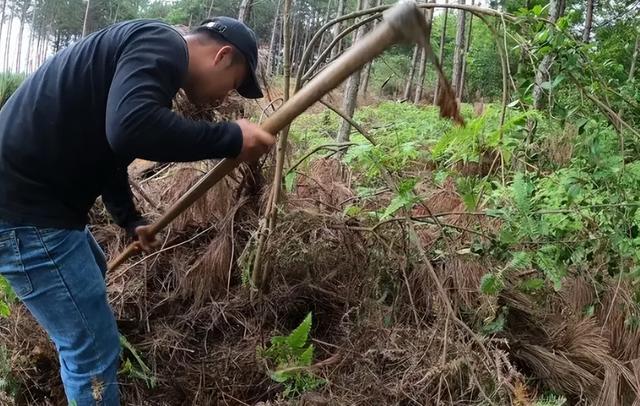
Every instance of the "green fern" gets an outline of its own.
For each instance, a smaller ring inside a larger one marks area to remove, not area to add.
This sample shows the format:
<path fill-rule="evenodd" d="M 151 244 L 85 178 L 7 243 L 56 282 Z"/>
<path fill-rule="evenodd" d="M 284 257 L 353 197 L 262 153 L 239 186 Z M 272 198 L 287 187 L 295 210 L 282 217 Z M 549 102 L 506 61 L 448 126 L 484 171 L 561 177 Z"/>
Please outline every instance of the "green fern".
<path fill-rule="evenodd" d="M 305 318 L 298 327 L 291 332 L 289 336 L 286 337 L 286 343 L 291 349 L 298 350 L 303 349 L 303 348 L 307 342 L 312 325 L 312 316 L 309 312 Z"/>
<path fill-rule="evenodd" d="M 301 323 L 287 336 L 275 336 L 271 338 L 271 344 L 269 348 L 265 349 L 258 348 L 258 354 L 267 359 L 276 366 L 275 370 L 270 372 L 270 377 L 276 382 L 284 384 L 283 394 L 285 398 L 289 398 L 297 396 L 307 391 L 314 390 L 325 382 L 321 379 L 316 377 L 307 369 L 312 363 L 314 355 L 314 345 L 308 344 L 309 336 L 312 325 L 312 315 L 310 312 Z"/>

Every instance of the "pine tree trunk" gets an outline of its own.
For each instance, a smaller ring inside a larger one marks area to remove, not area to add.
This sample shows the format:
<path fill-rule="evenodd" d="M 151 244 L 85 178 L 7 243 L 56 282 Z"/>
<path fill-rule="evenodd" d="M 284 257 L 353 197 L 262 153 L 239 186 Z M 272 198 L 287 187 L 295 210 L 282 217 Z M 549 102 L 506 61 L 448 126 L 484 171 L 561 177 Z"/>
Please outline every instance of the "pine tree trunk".
<path fill-rule="evenodd" d="M 8 17 L 8 23 L 7 34 L 5 40 L 5 47 L 4 70 L 9 72 L 10 68 L 9 60 L 10 58 L 10 51 L 12 32 L 13 20 L 13 16 L 11 13 Z"/>
<path fill-rule="evenodd" d="M 361 69 L 350 76 L 347 82 L 343 103 L 343 110 L 349 117 L 353 117 L 357 103 L 357 98 L 361 75 Z M 343 120 L 337 136 L 337 142 L 348 142 L 350 137 L 351 124 L 347 121 Z M 357 42 L 365 33 L 365 26 L 361 26 L 356 30 L 353 43 Z M 362 10 L 368 8 L 368 0 L 360 0 L 358 10 Z"/>
<path fill-rule="evenodd" d="M 50 25 L 47 24 L 46 16 L 43 14 L 41 23 L 39 24 L 41 25 L 38 36 L 38 49 L 36 61 L 36 65 L 39 67 L 45 60 L 47 51 L 49 34 L 49 29 Z"/>
<path fill-rule="evenodd" d="M 295 70 L 295 64 L 298 44 L 300 40 L 300 35 L 299 24 L 296 20 L 294 16 L 292 16 L 291 19 L 293 21 L 292 26 L 292 33 L 290 57 L 290 71 L 292 74 Z"/>
<path fill-rule="evenodd" d="M 282 0 L 277 0 L 277 6 L 273 22 L 273 29 L 271 35 L 269 48 L 269 52 L 267 60 L 267 75 L 272 75 L 274 66 L 273 58 L 277 51 L 276 47 L 277 45 L 276 38 L 278 38 L 277 33 L 279 33 L 278 26 L 278 22 L 280 11 L 280 7 L 282 3 Z"/>
<path fill-rule="evenodd" d="M 44 31 L 40 31 L 38 32 L 36 49 L 35 62 L 35 68 L 39 67 L 41 65 L 42 61 L 42 54 L 44 38 Z"/>
<path fill-rule="evenodd" d="M 544 56 L 537 69 L 535 76 L 535 82 L 533 90 L 533 105 L 535 109 L 541 109 L 545 106 L 544 99 L 544 93 L 541 86 L 545 79 L 549 80 L 550 76 L 549 70 L 553 59 L 552 53 L 549 53 Z M 550 0 L 549 13 L 549 20 L 554 24 L 562 14 L 564 9 L 564 4 L 563 0 Z"/>
<path fill-rule="evenodd" d="M 284 13 L 279 24 L 281 28 L 278 35 L 278 43 L 277 47 L 278 53 L 278 57 L 275 64 L 275 73 L 284 75 L 284 23 L 283 19 L 284 17 Z M 284 3 L 288 0 L 283 0 Z"/>
<path fill-rule="evenodd" d="M 330 15 L 331 10 L 332 0 L 328 0 L 327 6 L 325 14 L 323 20 L 319 22 L 320 27 L 321 26 L 325 24 L 329 21 Z M 324 41 L 331 41 L 329 35 L 325 32 L 320 39 L 318 46 L 319 53 L 321 53 L 323 49 L 324 50 L 326 45 Z"/>
<path fill-rule="evenodd" d="M 252 4 L 252 0 L 242 0 L 239 11 L 238 20 L 246 23 L 249 19 L 251 14 Z"/>
<path fill-rule="evenodd" d="M 637 64 L 637 60 L 640 52 L 640 33 L 636 37 L 634 49 L 629 70 L 627 82 L 629 83 L 633 81 L 635 76 L 635 72 Z M 619 132 L 622 127 L 622 123 L 618 120 L 622 120 L 623 112 L 622 108 L 618 112 L 618 118 L 615 125 Z"/>
<path fill-rule="evenodd" d="M 405 85 L 403 96 L 402 100 L 409 100 L 411 96 L 411 91 L 415 75 L 416 68 L 418 63 L 418 59 L 420 54 L 420 49 L 417 45 L 414 46 L 410 69 L 409 76 Z"/>
<path fill-rule="evenodd" d="M 26 1 L 23 3 L 20 18 L 20 22 L 18 34 L 18 38 L 16 55 L 15 68 L 16 72 L 21 72 L 22 43 L 23 44 L 24 29 L 27 9 L 29 5 Z"/>
<path fill-rule="evenodd" d="M 118 2 L 116 6 L 116 8 L 113 17 L 112 23 L 115 24 L 118 20 L 118 15 L 120 7 L 120 2 Z"/>
<path fill-rule="evenodd" d="M 330 59 L 334 59 L 341 52 L 342 42 L 343 41 L 339 41 L 332 50 Z M 342 16 L 345 10 L 345 0 L 338 0 L 338 7 L 336 15 L 336 18 Z M 341 32 L 341 28 L 342 24 L 337 22 L 332 28 L 332 38 L 336 38 L 339 34 Z"/>
<path fill-rule="evenodd" d="M 466 12 L 462 10 L 458 10 L 458 14 L 455 49 L 454 54 L 452 78 L 452 88 L 457 96 L 461 86 L 462 68 L 464 54 L 465 44 Z M 459 0 L 459 4 L 463 5 L 465 4 L 465 0 Z"/>
<path fill-rule="evenodd" d="M 632 81 L 634 79 L 637 62 L 638 57 L 640 50 L 640 35 L 639 33 L 636 37 L 635 43 L 634 50 L 632 57 L 630 68 L 628 76 L 628 81 Z"/>
<path fill-rule="evenodd" d="M 284 88 L 284 101 L 289 100 L 290 86 L 291 64 L 291 13 L 291 6 L 292 0 L 284 0 L 283 23 L 283 66 Z"/>
<path fill-rule="evenodd" d="M 301 40 L 298 47 L 298 51 L 296 61 L 296 65 L 299 69 L 300 62 L 308 43 L 309 42 L 311 29 L 314 25 L 306 25 L 303 23 L 301 23 L 301 30 L 304 29 L 304 34 L 302 37 L 302 42 Z"/>
<path fill-rule="evenodd" d="M 85 10 L 84 19 L 83 24 L 82 37 L 85 37 L 88 33 L 88 19 L 90 10 L 91 0 L 86 0 L 87 2 Z"/>
<path fill-rule="evenodd" d="M 372 62 L 368 62 L 363 69 L 362 74 L 360 88 L 360 93 L 362 97 L 366 97 L 367 91 L 368 91 L 369 79 L 371 74 Z"/>
<path fill-rule="evenodd" d="M 446 34 L 448 18 L 448 8 L 445 8 L 444 12 L 444 16 L 443 27 L 440 39 L 439 56 L 439 61 L 441 65 L 444 57 L 444 46 L 446 38 Z M 438 77 L 436 77 L 435 82 L 434 92 L 433 105 L 437 104 L 440 88 L 440 82 Z M 448 4 L 448 0 L 446 0 L 445 3 Z"/>
<path fill-rule="evenodd" d="M 34 58 L 34 70 L 39 66 L 41 47 L 41 42 L 42 34 L 41 32 L 37 32 L 35 51 Z"/>
<path fill-rule="evenodd" d="M 366 93 L 367 93 L 370 75 L 373 62 L 368 62 L 365 66 L 363 70 L 361 81 L 360 90 L 361 95 L 366 98 Z M 380 6 L 382 4 L 382 0 L 377 0 L 376 3 L 376 7 Z M 377 25 L 377 21 L 373 23 L 372 27 L 375 27 Z"/>
<path fill-rule="evenodd" d="M 291 12 L 292 0 L 284 0 L 282 20 L 283 46 L 283 80 L 284 84 L 283 95 L 283 99 L 286 103 L 290 96 L 290 84 L 291 68 L 290 64 L 291 44 Z M 282 130 L 277 142 L 276 155 L 276 172 L 274 178 L 274 183 L 272 191 L 272 196 L 271 205 L 275 206 L 278 202 L 282 186 L 282 169 L 284 165 L 284 161 L 286 146 L 286 140 L 288 136 L 289 126 L 285 126 Z M 275 218 L 271 216 L 270 223 Z M 254 269 L 254 276 L 256 271 Z"/>
<path fill-rule="evenodd" d="M 421 48 L 421 55 L 419 65 L 419 70 L 418 79 L 416 87 L 414 100 L 414 104 L 418 104 L 422 98 L 424 85 L 424 81 L 426 73 L 426 69 L 427 55 L 425 50 Z M 428 31 L 426 35 L 428 42 L 431 38 L 431 26 L 433 19 L 433 9 L 425 10 L 425 16 L 427 23 Z M 430 2 L 435 2 L 434 0 Z"/>
<path fill-rule="evenodd" d="M 34 4 L 34 7 L 30 24 L 29 35 L 29 39 L 27 49 L 27 63 L 26 67 L 27 73 L 31 73 L 33 70 L 33 50 L 34 34 L 36 18 L 37 7 L 35 6 L 38 4 Z"/>
<path fill-rule="evenodd" d="M 2 36 L 2 32 L 3 32 L 5 16 L 6 16 L 6 12 L 7 0 L 3 0 L 2 3 L 2 10 L 0 16 L 0 39 Z"/>
<path fill-rule="evenodd" d="M 587 0 L 586 11 L 585 21 L 585 25 L 583 33 L 583 40 L 586 44 L 590 41 L 592 26 L 593 17 L 594 5 L 595 0 Z"/>
<path fill-rule="evenodd" d="M 470 48 L 472 37 L 472 31 L 473 15 L 471 14 L 469 18 L 469 24 L 464 54 L 463 56 L 459 88 L 458 88 L 456 97 L 460 100 L 462 100 L 465 84 L 466 75 L 467 57 Z M 474 6 L 474 0 L 472 0 L 471 5 Z"/>

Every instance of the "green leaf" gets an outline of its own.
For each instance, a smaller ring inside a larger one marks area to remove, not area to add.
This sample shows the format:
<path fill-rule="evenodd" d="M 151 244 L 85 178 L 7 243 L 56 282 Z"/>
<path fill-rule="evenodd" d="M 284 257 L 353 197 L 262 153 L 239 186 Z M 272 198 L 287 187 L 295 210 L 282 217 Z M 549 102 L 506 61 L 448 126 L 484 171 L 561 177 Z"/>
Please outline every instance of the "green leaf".
<path fill-rule="evenodd" d="M 483 294 L 490 295 L 496 295 L 504 288 L 504 284 L 500 276 L 490 272 L 483 275 L 480 282 L 480 290 Z"/>
<path fill-rule="evenodd" d="M 583 313 L 587 317 L 592 317 L 595 313 L 595 307 L 592 303 L 591 305 L 586 306 Z"/>
<path fill-rule="evenodd" d="M 531 266 L 531 260 L 529 252 L 520 251 L 513 254 L 513 256 L 508 266 L 513 269 L 523 269 L 527 268 Z"/>
<path fill-rule="evenodd" d="M 544 56 L 550 53 L 553 49 L 553 47 L 546 45 L 542 47 L 538 50 L 538 51 L 539 56 Z"/>
<path fill-rule="evenodd" d="M 507 245 L 511 245 L 517 241 L 517 235 L 516 231 L 509 228 L 505 228 L 503 229 L 502 229 L 498 236 L 499 241 L 503 244 Z"/>
<path fill-rule="evenodd" d="M 485 335 L 495 334 L 499 332 L 503 331 L 506 323 L 506 319 L 505 314 L 507 309 L 503 307 L 500 313 L 492 322 L 488 323 L 483 326 L 482 331 Z"/>
<path fill-rule="evenodd" d="M 562 17 L 558 19 L 556 23 L 558 27 L 560 30 L 564 30 L 568 28 L 569 24 L 569 20 L 565 17 Z"/>
<path fill-rule="evenodd" d="M 314 352 L 314 346 L 310 344 L 300 356 L 299 359 L 299 365 L 304 366 L 310 366 L 313 360 Z"/>
<path fill-rule="evenodd" d="M 517 173 L 514 179 L 513 183 L 511 187 L 514 201 L 516 208 L 525 214 L 529 213 L 531 209 L 531 196 L 533 192 L 533 186 L 525 177 L 522 173 Z"/>
<path fill-rule="evenodd" d="M 312 314 L 310 311 L 305 318 L 297 328 L 291 332 L 291 333 L 287 338 L 287 344 L 292 348 L 296 349 L 300 349 L 306 344 L 312 324 Z"/>
<path fill-rule="evenodd" d="M 534 41 L 537 43 L 543 43 L 547 41 L 549 37 L 549 32 L 547 29 L 536 34 L 535 38 L 534 36 Z"/>
<path fill-rule="evenodd" d="M 399 210 L 408 206 L 412 205 L 415 201 L 415 196 L 412 194 L 401 194 L 395 196 L 392 200 L 389 205 L 385 210 L 382 216 L 382 219 L 387 219 Z"/>
<path fill-rule="evenodd" d="M 286 345 L 287 343 L 287 337 L 283 336 L 275 336 L 271 338 L 271 344 L 275 346 L 282 345 Z"/>
<path fill-rule="evenodd" d="M 2 276 L 0 276 L 0 298 L 4 298 L 4 299 L 8 304 L 17 300 L 17 298 L 13 290 L 7 280 Z"/>
<path fill-rule="evenodd" d="M 544 286 L 544 280 L 541 278 L 531 278 L 526 280 L 525 280 L 520 283 L 519 288 L 523 291 L 527 293 L 533 293 L 543 288 Z"/>
<path fill-rule="evenodd" d="M 562 280 L 566 273 L 564 266 L 557 258 L 557 248 L 552 245 L 547 245 L 542 247 L 536 255 L 536 260 L 537 264 L 544 273 L 547 278 L 552 282 L 555 291 L 560 291 L 562 284 Z"/>
<path fill-rule="evenodd" d="M 343 211 L 343 212 L 346 216 L 355 217 L 362 213 L 363 209 L 361 207 L 353 205 L 348 205 Z"/>
<path fill-rule="evenodd" d="M 551 85 L 552 88 L 554 88 L 558 86 L 558 85 L 564 81 L 565 77 L 564 75 L 557 75 L 555 79 L 553 81 Z"/>
<path fill-rule="evenodd" d="M 543 8 L 541 5 L 535 5 L 532 9 L 533 14 L 538 17 L 542 14 Z"/>
<path fill-rule="evenodd" d="M 471 211 L 475 210 L 477 203 L 477 198 L 476 194 L 472 193 L 467 193 L 462 196 L 463 197 L 463 201 L 467 210 Z"/>
<path fill-rule="evenodd" d="M 589 120 L 590 119 L 585 118 L 581 118 L 581 119 L 576 120 L 575 124 L 578 129 L 578 133 L 581 134 L 583 133 L 585 127 Z"/>
<path fill-rule="evenodd" d="M 417 179 L 415 178 L 409 178 L 411 179 L 406 179 L 401 182 L 398 187 L 398 193 L 402 195 L 404 194 L 408 194 L 413 192 L 413 190 L 417 183 Z"/>
<path fill-rule="evenodd" d="M 272 380 L 279 383 L 283 383 L 287 381 L 291 376 L 289 372 L 287 371 L 283 371 L 280 370 L 272 372 L 270 376 Z"/>
<path fill-rule="evenodd" d="M 287 192 L 291 193 L 293 190 L 295 183 L 297 175 L 297 173 L 295 172 L 289 172 L 285 177 L 285 188 Z"/>
<path fill-rule="evenodd" d="M 1 300 L 0 301 L 0 317 L 5 317 L 5 318 L 9 316 L 11 312 L 10 313 L 10 309 L 7 303 Z"/>
<path fill-rule="evenodd" d="M 551 90 L 552 88 L 552 83 L 548 81 L 547 81 L 540 83 L 540 87 L 545 90 Z"/>

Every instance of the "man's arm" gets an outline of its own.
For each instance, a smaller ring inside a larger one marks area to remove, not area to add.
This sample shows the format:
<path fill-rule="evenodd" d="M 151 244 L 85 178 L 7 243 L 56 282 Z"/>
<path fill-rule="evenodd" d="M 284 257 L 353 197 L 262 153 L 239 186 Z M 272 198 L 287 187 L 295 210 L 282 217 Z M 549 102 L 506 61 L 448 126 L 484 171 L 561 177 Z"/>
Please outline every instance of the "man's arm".
<path fill-rule="evenodd" d="M 215 124 L 203 121 L 194 121 L 182 117 L 170 110 L 172 99 L 186 77 L 188 60 L 183 39 L 169 28 L 158 25 L 150 25 L 133 34 L 119 59 L 107 100 L 106 123 L 107 138 L 113 151 L 123 159 L 140 158 L 157 161 L 192 161 L 214 158 L 235 158 L 241 152 L 243 140 L 241 130 L 237 123 L 230 122 Z"/>
<path fill-rule="evenodd" d="M 128 235 L 132 236 L 135 235 L 135 228 L 138 226 L 148 224 L 136 208 L 133 201 L 133 196 L 129 184 L 127 170 L 123 167 L 117 167 L 110 175 L 102 192 L 102 199 L 105 206 L 112 217 L 115 223 L 126 230 Z"/>

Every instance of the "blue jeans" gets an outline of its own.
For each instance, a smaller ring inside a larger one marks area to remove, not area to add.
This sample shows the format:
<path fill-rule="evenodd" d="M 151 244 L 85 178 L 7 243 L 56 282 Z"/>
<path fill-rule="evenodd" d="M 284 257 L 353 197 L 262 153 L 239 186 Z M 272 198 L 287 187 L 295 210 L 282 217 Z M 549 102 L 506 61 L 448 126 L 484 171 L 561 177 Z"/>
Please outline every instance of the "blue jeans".
<path fill-rule="evenodd" d="M 56 346 L 59 355 L 61 375 L 67 398 L 70 404 L 79 406 L 92 405 L 110 406 L 119 404 L 117 373 L 120 350 L 119 336 L 114 316 L 107 301 L 105 279 L 107 265 L 102 251 L 88 229 L 80 230 L 57 229 L 10 225 L 0 220 L 0 275 L 6 278 L 17 295 L 48 334 Z M 31 332 L 24 331 L 25 336 Z"/>

